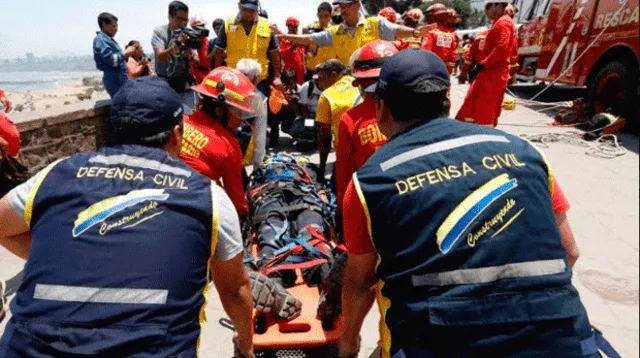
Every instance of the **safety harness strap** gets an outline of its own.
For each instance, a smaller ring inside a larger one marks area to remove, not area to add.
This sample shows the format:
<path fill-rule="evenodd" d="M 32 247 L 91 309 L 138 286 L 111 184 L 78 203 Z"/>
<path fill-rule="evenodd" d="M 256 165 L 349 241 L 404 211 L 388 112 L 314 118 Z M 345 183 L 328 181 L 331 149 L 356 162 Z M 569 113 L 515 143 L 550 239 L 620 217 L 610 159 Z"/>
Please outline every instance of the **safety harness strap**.
<path fill-rule="evenodd" d="M 321 231 L 309 225 L 306 228 L 309 234 L 304 237 L 298 238 L 286 238 L 291 242 L 284 247 L 274 252 L 274 257 L 261 267 L 260 271 L 268 275 L 270 273 L 275 271 L 295 269 L 301 269 L 313 267 L 327 263 L 332 257 L 331 253 L 327 250 L 325 246 L 328 242 Z"/>

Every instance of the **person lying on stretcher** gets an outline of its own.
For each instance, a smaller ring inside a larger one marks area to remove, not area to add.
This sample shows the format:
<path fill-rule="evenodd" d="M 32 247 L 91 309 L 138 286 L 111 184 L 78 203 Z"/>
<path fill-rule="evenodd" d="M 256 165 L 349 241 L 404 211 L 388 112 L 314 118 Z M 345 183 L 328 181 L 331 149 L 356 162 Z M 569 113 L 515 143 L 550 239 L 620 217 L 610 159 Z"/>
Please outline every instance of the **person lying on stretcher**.
<path fill-rule="evenodd" d="M 329 240 L 334 226 L 333 219 L 335 213 L 334 198 L 327 188 L 316 181 L 316 167 L 305 158 L 294 158 L 285 154 L 278 154 L 269 158 L 253 173 L 253 184 L 248 194 L 250 209 L 249 219 L 254 232 L 249 241 L 258 243 L 257 258 L 249 257 L 246 261 L 252 268 L 251 276 L 254 304 L 255 308 L 267 313 L 272 312 L 280 318 L 289 320 L 297 317 L 300 313 L 301 304 L 299 300 L 288 293 L 285 288 L 293 286 L 298 279 L 296 269 L 300 269 L 305 283 L 309 286 L 319 286 L 322 292 L 319 313 L 320 318 L 332 318 L 338 315 L 340 302 L 339 279 L 346 256 L 335 255 L 341 251 Z"/>

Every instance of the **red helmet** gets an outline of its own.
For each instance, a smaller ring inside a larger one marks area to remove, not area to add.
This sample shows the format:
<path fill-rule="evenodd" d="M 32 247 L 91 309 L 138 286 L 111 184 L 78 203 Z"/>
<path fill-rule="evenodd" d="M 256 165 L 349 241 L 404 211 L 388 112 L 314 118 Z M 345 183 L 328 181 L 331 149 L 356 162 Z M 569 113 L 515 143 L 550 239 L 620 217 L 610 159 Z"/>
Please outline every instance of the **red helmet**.
<path fill-rule="evenodd" d="M 446 6 L 442 4 L 438 3 L 434 3 L 427 8 L 426 13 L 427 17 L 428 16 L 435 14 L 433 13 L 439 10 L 445 10 L 446 8 Z"/>
<path fill-rule="evenodd" d="M 380 11 L 378 15 L 385 18 L 389 21 L 393 23 L 395 23 L 397 19 L 397 14 L 395 10 L 391 7 L 385 7 Z"/>
<path fill-rule="evenodd" d="M 461 22 L 461 18 L 457 13 L 455 9 L 451 8 L 449 9 L 447 9 L 449 17 L 450 22 L 453 24 L 457 24 Z"/>
<path fill-rule="evenodd" d="M 298 19 L 294 17 L 288 17 L 286 20 L 286 26 L 296 26 L 296 27 L 300 25 L 300 23 Z"/>
<path fill-rule="evenodd" d="M 353 77 L 357 79 L 375 78 L 379 77 L 381 68 L 386 59 L 398 53 L 396 46 L 392 42 L 381 40 L 375 40 L 366 44 L 355 51 L 352 57 L 352 63 Z"/>
<path fill-rule="evenodd" d="M 409 10 L 406 15 L 409 18 L 414 21 L 419 22 L 423 19 L 424 16 L 422 11 L 418 8 L 414 8 L 414 9 Z"/>
<path fill-rule="evenodd" d="M 217 67 L 207 75 L 201 84 L 193 86 L 192 90 L 199 93 L 204 96 L 210 97 L 216 100 L 227 104 L 230 110 L 234 110 L 235 115 L 242 118 L 251 117 L 254 113 L 251 103 L 255 88 L 251 82 L 245 75 L 238 71 L 228 67 Z M 237 110 L 244 112 L 240 114 Z"/>

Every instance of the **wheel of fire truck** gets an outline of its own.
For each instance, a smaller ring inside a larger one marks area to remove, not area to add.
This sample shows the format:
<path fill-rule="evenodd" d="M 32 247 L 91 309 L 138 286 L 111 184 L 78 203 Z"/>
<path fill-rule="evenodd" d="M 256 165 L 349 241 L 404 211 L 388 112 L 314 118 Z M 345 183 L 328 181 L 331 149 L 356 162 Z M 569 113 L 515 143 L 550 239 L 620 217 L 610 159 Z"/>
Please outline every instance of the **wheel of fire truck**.
<path fill-rule="evenodd" d="M 608 63 L 598 72 L 589 89 L 589 109 L 591 115 L 603 112 L 606 112 L 626 118 L 628 128 L 637 131 L 640 127 L 640 120 L 637 116 L 638 105 L 637 107 L 639 93 L 640 89 L 638 83 L 638 69 L 636 64 L 635 66 L 629 61 L 617 60 Z"/>

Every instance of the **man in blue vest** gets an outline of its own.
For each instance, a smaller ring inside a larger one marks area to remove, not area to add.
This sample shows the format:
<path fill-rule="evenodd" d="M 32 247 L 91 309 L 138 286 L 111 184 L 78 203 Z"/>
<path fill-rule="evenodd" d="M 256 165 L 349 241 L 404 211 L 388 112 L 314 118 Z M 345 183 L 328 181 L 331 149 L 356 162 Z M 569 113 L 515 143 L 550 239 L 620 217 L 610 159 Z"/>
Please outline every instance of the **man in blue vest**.
<path fill-rule="evenodd" d="M 11 305 L 12 316 L 0 341 L 0 358 L 26 357 L 196 357 L 211 275 L 224 307 L 236 329 L 235 343 L 240 355 L 252 357 L 251 289 L 242 259 L 242 242 L 237 214 L 225 191 L 210 180 L 192 170 L 177 157 L 182 139 L 183 100 L 162 79 L 147 76 L 127 82 L 113 99 L 109 129 L 113 146 L 95 152 L 81 153 L 55 162 L 0 200 L 0 244 L 27 261 L 24 270 L 24 278 Z"/>
<path fill-rule="evenodd" d="M 126 64 L 128 58 L 133 55 L 135 48 L 129 47 L 123 53 L 121 48 L 114 38 L 118 30 L 118 19 L 113 15 L 109 13 L 101 13 L 98 17 L 98 22 L 100 29 L 96 34 L 93 43 L 94 60 L 96 64 L 96 68 L 103 72 L 103 85 L 110 97 L 113 97 L 118 90 L 128 79 Z"/>
<path fill-rule="evenodd" d="M 526 141 L 499 130 L 457 122 L 449 118 L 447 94 L 450 84 L 447 68 L 437 56 L 424 50 L 406 50 L 388 59 L 384 64 L 375 90 L 378 127 L 389 139 L 353 177 L 344 199 L 345 243 L 350 254 L 344 279 L 341 356 L 348 357 L 359 350 L 359 331 L 374 298 L 372 287 L 378 281 L 383 325 L 382 346 L 393 357 L 597 357 L 596 339 L 577 291 L 571 283 L 572 270 L 552 206 L 553 174 L 544 156 Z"/>

